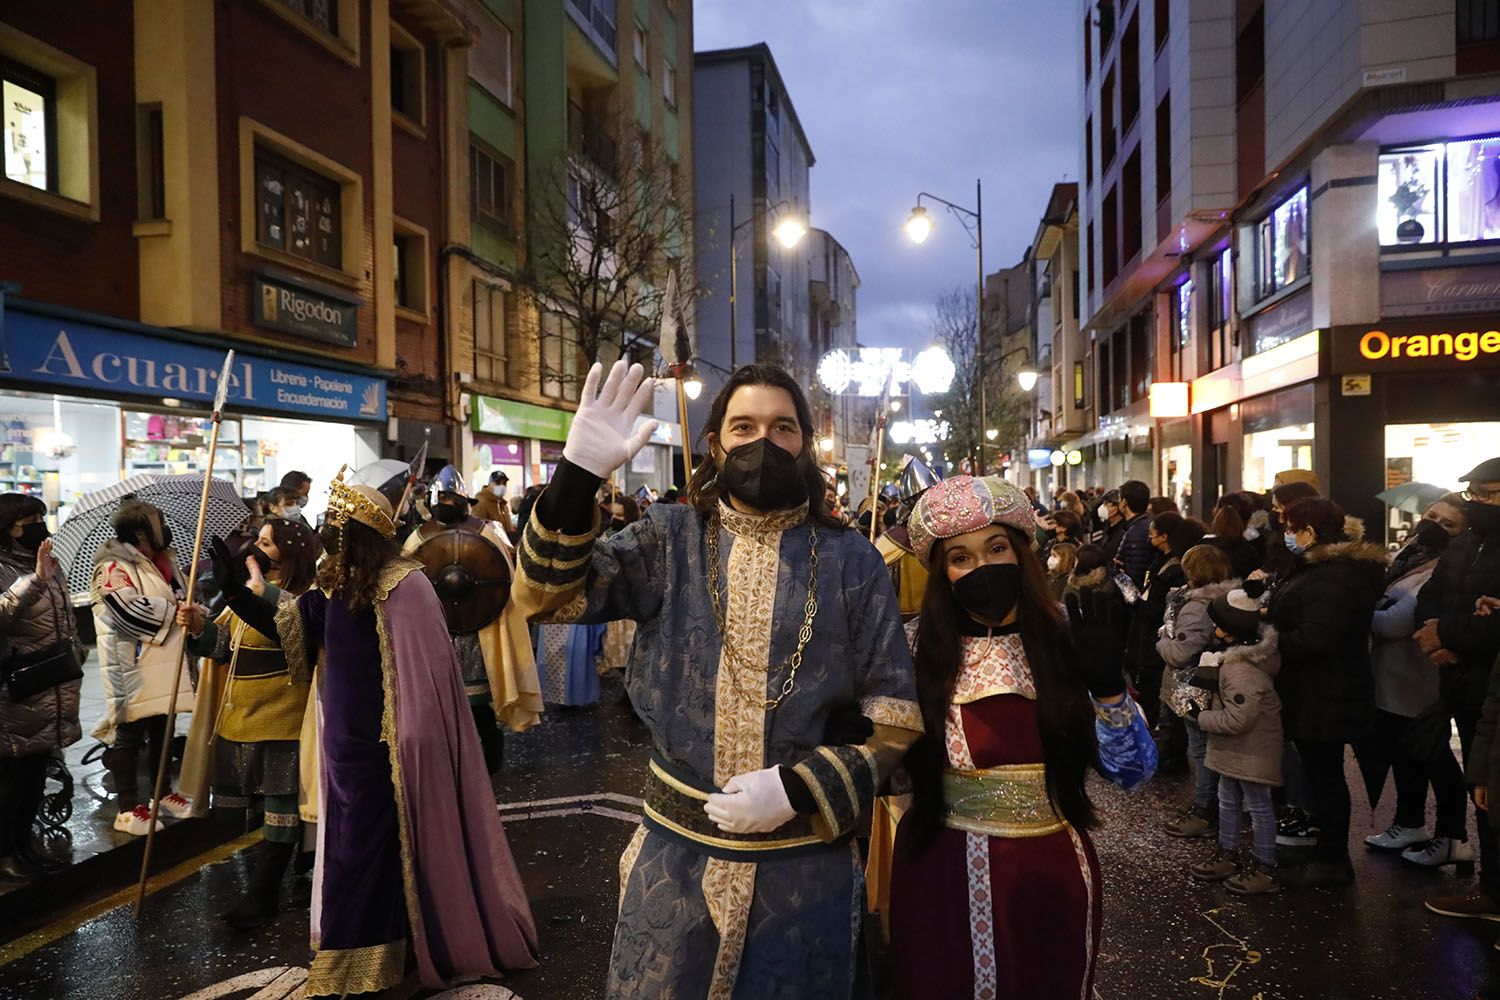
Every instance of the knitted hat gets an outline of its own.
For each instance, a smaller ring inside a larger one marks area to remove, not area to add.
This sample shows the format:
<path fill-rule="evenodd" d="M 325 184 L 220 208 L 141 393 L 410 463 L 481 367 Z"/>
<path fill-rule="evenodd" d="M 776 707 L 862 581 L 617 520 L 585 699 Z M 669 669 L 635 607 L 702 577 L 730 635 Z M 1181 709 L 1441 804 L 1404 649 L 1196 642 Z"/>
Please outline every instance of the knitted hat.
<path fill-rule="evenodd" d="M 956 476 L 931 486 L 919 498 L 908 523 L 912 548 L 924 568 L 927 564 L 934 542 L 980 529 L 990 524 L 1008 524 L 1026 533 L 1036 530 L 1031 504 L 1020 488 L 997 477 Z"/>
<path fill-rule="evenodd" d="M 1259 602 L 1240 588 L 1213 598 L 1208 609 L 1210 618 L 1224 632 L 1237 639 L 1248 639 L 1257 637 L 1262 620 Z"/>

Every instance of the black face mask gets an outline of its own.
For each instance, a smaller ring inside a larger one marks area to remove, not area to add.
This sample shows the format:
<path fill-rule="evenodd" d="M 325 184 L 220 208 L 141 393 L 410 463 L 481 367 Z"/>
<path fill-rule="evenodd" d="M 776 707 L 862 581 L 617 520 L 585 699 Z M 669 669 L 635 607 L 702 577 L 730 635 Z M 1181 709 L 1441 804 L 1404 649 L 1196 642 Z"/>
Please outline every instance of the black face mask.
<path fill-rule="evenodd" d="M 1414 534 L 1418 543 L 1425 547 L 1432 549 L 1441 549 L 1449 543 L 1450 537 L 1446 531 L 1437 522 L 1425 519 L 1418 522 L 1414 530 Z"/>
<path fill-rule="evenodd" d="M 24 550 L 30 552 L 36 552 L 43 541 L 50 537 L 50 531 L 45 523 L 37 522 L 22 525 L 22 533 L 17 541 L 17 545 Z"/>
<path fill-rule="evenodd" d="M 807 501 L 807 484 L 798 459 L 765 437 L 753 442 L 739 446 L 726 454 L 719 476 L 731 497 L 750 507 L 763 511 L 770 511 L 790 508 Z"/>
<path fill-rule="evenodd" d="M 893 509 L 888 509 L 883 516 L 883 523 L 886 528 L 891 528 L 897 526 L 897 512 Z"/>
<path fill-rule="evenodd" d="M 268 553 L 256 546 L 252 545 L 249 551 L 249 555 L 254 558 L 260 569 L 263 575 L 269 575 L 273 570 L 277 564 L 271 559 Z"/>
<path fill-rule="evenodd" d="M 441 523 L 447 525 L 457 524 L 465 519 L 465 513 L 463 509 L 457 506 L 449 504 L 438 504 L 432 508 L 433 517 Z"/>
<path fill-rule="evenodd" d="M 1472 500 L 1466 502 L 1465 507 L 1469 525 L 1474 530 L 1482 534 L 1488 534 L 1493 532 L 1500 531 L 1500 506 Z"/>
<path fill-rule="evenodd" d="M 985 564 L 953 582 L 954 597 L 961 608 L 969 614 L 996 623 L 1002 622 L 1016 606 L 1020 596 L 1021 574 L 1019 564 Z"/>
<path fill-rule="evenodd" d="M 619 532 L 626 527 L 626 521 L 622 518 L 613 518 L 609 521 L 611 530 Z"/>

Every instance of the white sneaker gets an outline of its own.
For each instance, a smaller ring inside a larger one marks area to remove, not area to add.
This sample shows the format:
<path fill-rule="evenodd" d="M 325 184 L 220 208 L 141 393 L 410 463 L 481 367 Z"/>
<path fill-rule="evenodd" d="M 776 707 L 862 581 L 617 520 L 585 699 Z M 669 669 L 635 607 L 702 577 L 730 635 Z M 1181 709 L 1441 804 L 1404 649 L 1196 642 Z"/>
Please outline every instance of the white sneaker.
<path fill-rule="evenodd" d="M 1434 868 L 1450 864 L 1473 861 L 1472 849 L 1466 842 L 1444 837 L 1434 837 L 1423 847 L 1411 847 L 1403 851 L 1401 855 L 1403 860 L 1425 867 Z"/>
<path fill-rule="evenodd" d="M 1393 823 L 1389 828 L 1382 833 L 1365 837 L 1365 843 L 1370 847 L 1385 850 L 1403 850 L 1412 846 L 1426 843 L 1432 839 L 1425 827 L 1404 827 Z"/>
<path fill-rule="evenodd" d="M 145 805 L 138 805 L 132 811 L 118 813 L 113 825 L 115 830 L 135 836 L 143 836 L 147 834 L 150 824 L 150 811 Z M 158 819 L 156 826 L 157 831 L 163 829 L 163 823 Z"/>
<path fill-rule="evenodd" d="M 190 799 L 178 793 L 174 792 L 164 796 L 160 799 L 159 811 L 175 819 L 189 818 L 192 814 L 192 803 Z"/>

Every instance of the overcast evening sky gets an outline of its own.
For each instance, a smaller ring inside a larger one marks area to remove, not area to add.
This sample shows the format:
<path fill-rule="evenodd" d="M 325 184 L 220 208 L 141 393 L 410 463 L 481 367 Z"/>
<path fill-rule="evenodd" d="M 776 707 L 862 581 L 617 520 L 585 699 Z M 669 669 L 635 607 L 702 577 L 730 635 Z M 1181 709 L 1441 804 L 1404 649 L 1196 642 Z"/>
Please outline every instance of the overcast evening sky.
<path fill-rule="evenodd" d="M 696 0 L 695 48 L 700 51 L 766 42 L 770 46 L 817 159 L 811 173 L 812 225 L 828 230 L 847 247 L 861 276 L 857 315 L 861 342 L 870 346 L 919 346 L 929 341 L 928 323 L 936 297 L 958 284 L 971 289 L 976 276 L 973 246 L 953 217 L 933 211 L 936 227 L 924 247 L 909 243 L 900 228 L 921 190 L 972 208 L 976 177 L 984 181 L 985 269 L 990 272 L 1017 262 L 1034 235 L 1053 183 L 1078 177 L 1076 6 L 1071 0 Z"/>

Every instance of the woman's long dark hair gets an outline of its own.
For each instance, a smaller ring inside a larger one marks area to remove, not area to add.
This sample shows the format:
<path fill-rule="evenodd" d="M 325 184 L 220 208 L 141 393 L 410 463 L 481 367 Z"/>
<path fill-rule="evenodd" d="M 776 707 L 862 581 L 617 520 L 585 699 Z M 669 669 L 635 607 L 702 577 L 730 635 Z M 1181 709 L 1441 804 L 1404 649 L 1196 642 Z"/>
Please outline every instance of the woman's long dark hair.
<path fill-rule="evenodd" d="M 322 545 L 316 534 L 303 524 L 277 517 L 267 519 L 272 531 L 272 541 L 281 555 L 280 564 L 280 588 L 294 595 L 301 595 L 312 585 L 317 576 L 318 559 L 322 552 Z"/>
<path fill-rule="evenodd" d="M 317 583 L 320 588 L 345 601 L 352 612 L 374 604 L 379 595 L 378 588 L 381 572 L 387 563 L 401 553 L 396 541 L 351 518 L 341 526 L 325 524 L 321 530 L 321 539 L 329 557 L 318 566 Z"/>
<path fill-rule="evenodd" d="M 805 481 L 809 507 L 809 517 L 821 527 L 840 529 L 846 527 L 833 513 L 827 498 L 828 481 L 826 475 L 819 469 L 814 457 L 813 424 L 811 410 L 801 386 L 785 370 L 769 365 L 746 365 L 734 371 L 714 399 L 705 422 L 698 435 L 699 442 L 706 442 L 708 433 L 720 434 L 730 400 L 738 389 L 747 386 L 762 386 L 784 390 L 791 396 L 803 438 L 803 448 L 796 461 Z M 687 488 L 687 500 L 704 519 L 713 516 L 723 495 L 718 479 L 717 463 L 711 453 L 696 469 Z"/>
<path fill-rule="evenodd" d="M 1049 794 L 1058 813 L 1077 829 L 1098 825 L 1095 813 L 1084 786 L 1084 777 L 1097 752 L 1091 703 L 1084 685 L 1068 673 L 1063 662 L 1069 648 L 1063 617 L 1027 533 L 1006 525 L 1005 530 L 1021 570 L 1021 592 L 1018 609 L 1019 629 L 1036 688 L 1038 712 Z M 915 642 L 916 679 L 925 732 L 909 752 L 905 763 L 914 785 L 913 813 L 919 849 L 930 842 L 942 825 L 941 775 L 947 763 L 945 734 L 949 710 L 963 658 L 962 609 L 958 606 L 944 568 L 944 542 L 935 543 Z"/>

